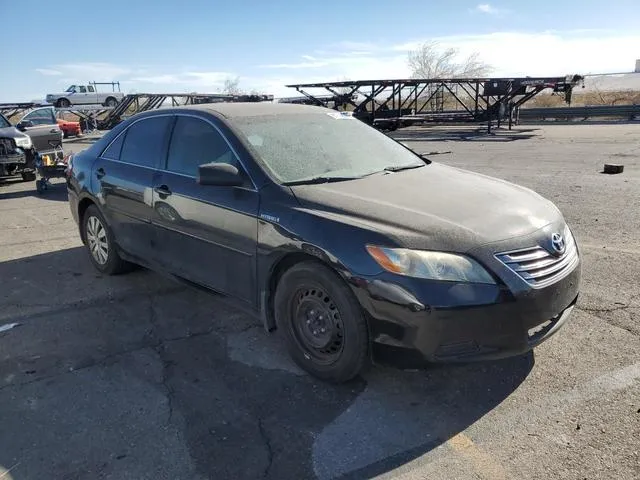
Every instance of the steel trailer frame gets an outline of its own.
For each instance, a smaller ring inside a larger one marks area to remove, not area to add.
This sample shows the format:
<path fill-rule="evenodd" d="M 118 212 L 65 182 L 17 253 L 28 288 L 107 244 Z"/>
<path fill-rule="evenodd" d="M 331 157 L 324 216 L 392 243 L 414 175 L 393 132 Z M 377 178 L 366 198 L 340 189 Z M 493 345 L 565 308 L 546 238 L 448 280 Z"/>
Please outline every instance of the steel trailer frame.
<path fill-rule="evenodd" d="M 137 94 L 129 94 L 114 108 L 107 113 L 104 119 L 100 121 L 98 125 L 100 129 L 109 129 L 121 122 L 123 118 L 145 111 L 169 106 L 173 107 L 198 104 L 224 102 L 252 102 L 273 101 L 273 95 L 252 94 L 234 95 L 219 94 L 181 93 L 139 93 Z"/>
<path fill-rule="evenodd" d="M 547 88 L 556 93 L 564 93 L 566 102 L 570 104 L 573 88 L 585 79 L 580 75 L 568 75 L 560 77 L 467 78 L 426 79 L 420 78 L 348 81 L 286 85 L 317 104 L 326 106 L 325 96 L 312 93 L 309 89 L 322 89 L 333 97 L 342 99 L 344 103 L 335 102 L 334 109 L 352 109 L 355 117 L 380 128 L 391 129 L 419 122 L 432 121 L 460 121 L 487 122 L 490 132 L 493 119 L 499 124 L 507 118 L 511 129 L 515 113 L 525 103 Z M 455 109 L 444 109 L 447 100 Z"/>
<path fill-rule="evenodd" d="M 126 95 L 116 107 L 105 107 L 101 105 L 81 105 L 64 108 L 59 108 L 47 103 L 0 103 L 0 113 L 6 113 L 10 117 L 33 108 L 44 107 L 52 107 L 56 113 L 66 113 L 74 115 L 89 128 L 104 130 L 112 128 L 125 118 L 140 112 L 168 106 L 176 106 L 222 102 L 252 102 L 273 101 L 274 95 L 258 94 L 226 95 L 222 94 L 177 93 L 139 93 Z"/>

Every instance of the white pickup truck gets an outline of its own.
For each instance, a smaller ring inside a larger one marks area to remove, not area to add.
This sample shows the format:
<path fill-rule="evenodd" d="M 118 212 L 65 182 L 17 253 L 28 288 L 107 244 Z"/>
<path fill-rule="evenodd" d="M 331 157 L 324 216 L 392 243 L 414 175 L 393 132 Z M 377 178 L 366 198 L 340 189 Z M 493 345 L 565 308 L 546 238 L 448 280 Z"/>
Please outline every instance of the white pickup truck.
<path fill-rule="evenodd" d="M 54 105 L 59 108 L 66 108 L 75 105 L 102 105 L 108 107 L 115 107 L 124 97 L 124 93 L 112 91 L 114 92 L 101 93 L 97 91 L 96 83 L 84 85 L 70 85 L 63 93 L 49 94 L 46 95 L 46 102 Z M 106 84 L 114 85 L 111 82 Z"/>

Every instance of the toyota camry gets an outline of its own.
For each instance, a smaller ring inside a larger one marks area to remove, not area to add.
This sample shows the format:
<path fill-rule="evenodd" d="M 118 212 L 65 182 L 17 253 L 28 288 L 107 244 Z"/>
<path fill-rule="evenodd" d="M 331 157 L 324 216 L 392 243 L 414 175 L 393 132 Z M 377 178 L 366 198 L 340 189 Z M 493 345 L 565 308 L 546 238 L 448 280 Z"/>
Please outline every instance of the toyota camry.
<path fill-rule="evenodd" d="M 138 264 L 198 288 L 214 291 L 247 307 L 261 319 L 266 330 L 280 335 L 293 360 L 313 376 L 341 383 L 353 378 L 380 358 L 413 358 L 426 362 L 474 361 L 510 357 L 526 353 L 557 332 L 567 320 L 578 297 L 581 272 L 579 250 L 571 230 L 556 206 L 530 189 L 432 161 L 346 113 L 313 106 L 266 103 L 223 103 L 161 109 L 137 114 L 116 126 L 88 149 L 71 157 L 67 180 L 70 207 L 91 262 L 100 273 L 119 274 Z"/>

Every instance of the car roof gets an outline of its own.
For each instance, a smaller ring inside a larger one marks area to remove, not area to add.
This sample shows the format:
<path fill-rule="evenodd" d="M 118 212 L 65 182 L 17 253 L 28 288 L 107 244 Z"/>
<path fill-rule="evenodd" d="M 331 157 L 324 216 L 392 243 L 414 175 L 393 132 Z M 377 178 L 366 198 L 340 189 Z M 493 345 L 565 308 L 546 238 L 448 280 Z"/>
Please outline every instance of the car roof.
<path fill-rule="evenodd" d="M 330 110 L 325 107 L 282 103 L 260 102 L 217 102 L 217 103 L 190 105 L 174 108 L 175 111 L 186 109 L 203 111 L 215 114 L 231 119 L 241 117 L 246 117 L 267 115 L 306 114 L 319 114 Z"/>

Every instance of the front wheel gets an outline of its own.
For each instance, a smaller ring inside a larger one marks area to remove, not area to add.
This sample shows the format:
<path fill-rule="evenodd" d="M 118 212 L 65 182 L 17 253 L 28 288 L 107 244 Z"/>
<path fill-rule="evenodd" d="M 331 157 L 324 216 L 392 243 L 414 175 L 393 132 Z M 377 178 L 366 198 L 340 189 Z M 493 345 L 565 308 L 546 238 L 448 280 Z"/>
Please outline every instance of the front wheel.
<path fill-rule="evenodd" d="M 66 108 L 70 107 L 71 104 L 69 100 L 65 98 L 61 98 L 56 102 L 56 106 L 59 108 Z"/>
<path fill-rule="evenodd" d="M 95 268 L 101 272 L 108 275 L 115 275 L 130 270 L 130 264 L 122 259 L 119 255 L 116 248 L 113 235 L 102 215 L 95 205 L 91 205 L 87 209 L 83 217 L 82 227 L 86 246 L 89 253 L 90 259 Z"/>
<path fill-rule="evenodd" d="M 278 329 L 287 346 L 292 359 L 303 369 L 320 379 L 338 383 L 346 382 L 361 374 L 368 365 L 369 355 L 369 342 L 367 325 L 361 308 L 353 294 L 338 275 L 326 266 L 316 262 L 304 262 L 294 266 L 284 273 L 278 284 L 274 301 L 275 315 Z"/>

